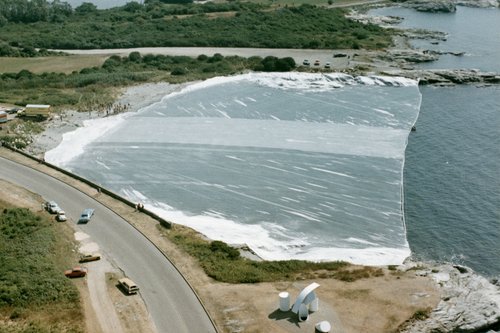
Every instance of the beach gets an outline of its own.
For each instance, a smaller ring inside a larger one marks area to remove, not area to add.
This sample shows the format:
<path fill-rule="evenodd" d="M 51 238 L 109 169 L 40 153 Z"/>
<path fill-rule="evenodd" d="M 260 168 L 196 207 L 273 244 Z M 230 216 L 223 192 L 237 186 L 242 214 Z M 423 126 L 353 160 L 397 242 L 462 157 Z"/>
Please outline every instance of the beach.
<path fill-rule="evenodd" d="M 80 112 L 71 109 L 67 109 L 60 113 L 53 116 L 52 119 L 45 124 L 43 132 L 33 137 L 33 143 L 27 147 L 27 151 L 36 156 L 43 156 L 45 152 L 55 148 L 62 142 L 64 134 L 75 130 L 84 126 L 84 122 L 123 115 L 123 112 L 107 114 L 103 112 L 92 111 L 90 112 Z M 126 88 L 122 88 L 118 98 L 113 105 L 126 106 L 126 112 L 135 112 L 144 107 L 161 100 L 166 95 L 172 92 L 178 91 L 189 84 L 170 84 L 166 82 L 161 82 L 157 83 L 148 83 Z"/>

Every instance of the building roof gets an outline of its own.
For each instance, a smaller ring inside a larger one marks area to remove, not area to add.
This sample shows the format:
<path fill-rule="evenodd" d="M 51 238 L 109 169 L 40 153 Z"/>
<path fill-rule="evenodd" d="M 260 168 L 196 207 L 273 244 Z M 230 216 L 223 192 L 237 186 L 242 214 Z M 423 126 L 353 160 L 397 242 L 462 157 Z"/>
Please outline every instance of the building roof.
<path fill-rule="evenodd" d="M 49 108 L 50 106 L 50 105 L 34 104 L 28 104 L 27 103 L 26 108 Z"/>

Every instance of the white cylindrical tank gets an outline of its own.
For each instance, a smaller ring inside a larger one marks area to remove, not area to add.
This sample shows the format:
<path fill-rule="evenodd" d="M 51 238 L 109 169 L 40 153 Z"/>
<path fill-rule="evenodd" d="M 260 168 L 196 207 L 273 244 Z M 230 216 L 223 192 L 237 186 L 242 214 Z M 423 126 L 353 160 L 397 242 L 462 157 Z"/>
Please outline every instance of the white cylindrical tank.
<path fill-rule="evenodd" d="M 315 325 L 316 331 L 322 333 L 326 333 L 330 332 L 331 328 L 331 324 L 327 321 L 321 321 Z"/>
<path fill-rule="evenodd" d="M 319 307 L 319 300 L 317 297 L 313 299 L 309 306 L 309 310 L 310 312 L 314 312 L 318 311 Z"/>
<path fill-rule="evenodd" d="M 299 308 L 298 314 L 299 320 L 300 321 L 304 321 L 308 320 L 309 315 L 309 311 L 307 307 L 304 303 L 302 303 Z"/>
<path fill-rule="evenodd" d="M 279 303 L 279 307 L 280 311 L 286 312 L 290 310 L 290 296 L 288 292 L 280 292 L 279 295 L 280 302 Z"/>

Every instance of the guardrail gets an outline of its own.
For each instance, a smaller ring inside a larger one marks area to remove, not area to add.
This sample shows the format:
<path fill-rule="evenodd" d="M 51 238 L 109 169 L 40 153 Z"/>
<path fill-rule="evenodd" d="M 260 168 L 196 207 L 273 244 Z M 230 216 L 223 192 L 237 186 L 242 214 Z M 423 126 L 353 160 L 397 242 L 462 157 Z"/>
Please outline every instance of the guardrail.
<path fill-rule="evenodd" d="M 2 146 L 33 160 L 37 161 L 38 163 L 43 164 L 53 169 L 88 185 L 95 189 L 99 192 L 103 193 L 111 197 L 124 203 L 129 206 L 138 209 L 137 203 L 134 203 L 127 199 L 91 181 L 59 167 L 47 162 L 43 159 L 38 158 L 32 155 L 14 147 L 7 143 L 3 143 Z M 154 213 L 144 208 L 140 208 L 140 211 L 145 214 L 158 221 L 163 227 L 168 228 L 172 228 L 172 223 L 166 220 Z"/>

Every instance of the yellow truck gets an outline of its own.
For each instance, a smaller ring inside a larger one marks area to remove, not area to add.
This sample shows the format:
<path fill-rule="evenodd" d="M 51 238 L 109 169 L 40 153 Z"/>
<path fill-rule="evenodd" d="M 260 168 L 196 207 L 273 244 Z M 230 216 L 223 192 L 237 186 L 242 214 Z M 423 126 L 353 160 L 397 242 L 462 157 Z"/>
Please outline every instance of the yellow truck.
<path fill-rule="evenodd" d="M 25 117 L 32 117 L 40 119 L 47 119 L 50 115 L 51 107 L 50 105 L 36 104 L 27 104 L 24 110 L 18 112 L 18 116 Z"/>

